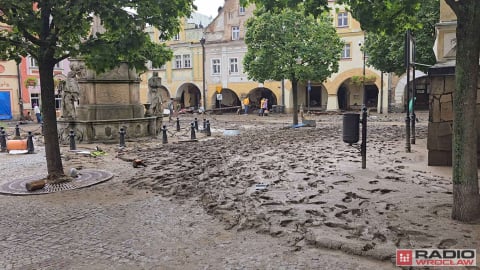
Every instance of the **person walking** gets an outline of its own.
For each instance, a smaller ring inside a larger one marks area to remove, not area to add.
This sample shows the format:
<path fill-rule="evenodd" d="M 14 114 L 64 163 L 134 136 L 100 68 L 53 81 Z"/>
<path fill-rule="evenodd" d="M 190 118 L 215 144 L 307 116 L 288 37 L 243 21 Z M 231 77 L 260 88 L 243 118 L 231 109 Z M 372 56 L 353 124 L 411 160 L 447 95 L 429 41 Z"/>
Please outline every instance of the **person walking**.
<path fill-rule="evenodd" d="M 261 116 L 268 116 L 268 99 L 266 98 L 264 99 L 263 108 L 263 115 Z"/>
<path fill-rule="evenodd" d="M 248 113 L 249 105 L 250 101 L 248 97 L 249 96 L 246 96 L 243 101 L 244 109 L 244 114 L 247 115 Z"/>
<path fill-rule="evenodd" d="M 265 99 L 263 98 L 261 98 L 260 102 L 259 111 L 258 115 L 261 116 L 263 116 L 263 111 Z"/>
<path fill-rule="evenodd" d="M 34 104 L 34 112 L 36 116 L 38 124 L 39 123 L 41 123 L 42 122 L 41 113 L 39 106 L 35 103 Z"/>

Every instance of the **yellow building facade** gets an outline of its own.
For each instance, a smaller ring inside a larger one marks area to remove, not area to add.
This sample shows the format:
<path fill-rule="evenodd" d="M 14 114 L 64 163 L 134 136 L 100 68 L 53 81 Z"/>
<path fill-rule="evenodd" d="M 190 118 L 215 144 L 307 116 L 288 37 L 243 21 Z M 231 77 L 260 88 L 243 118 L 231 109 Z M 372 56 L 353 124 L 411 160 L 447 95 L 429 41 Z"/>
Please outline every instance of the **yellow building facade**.
<path fill-rule="evenodd" d="M 241 107 L 243 97 L 248 96 L 251 102 L 250 107 L 254 109 L 259 106 L 261 98 L 269 98 L 269 107 L 275 106 L 287 111 L 292 111 L 294 107 L 290 81 L 269 81 L 262 83 L 249 80 L 242 64 L 247 47 L 244 41 L 246 20 L 253 15 L 254 6 L 241 7 L 239 0 L 226 0 L 223 7 L 219 9 L 218 14 L 207 26 L 198 17 L 185 20 L 181 32 L 173 40 L 166 42 L 174 52 L 174 58 L 162 68 L 152 67 L 149 73 L 143 75 L 143 83 L 141 88 L 142 98 L 146 103 L 148 89 L 146 83 L 153 71 L 157 71 L 163 80 L 165 99 L 174 98 L 182 108 L 203 108 L 204 103 L 207 110 L 232 108 L 233 110 Z M 361 108 L 365 94 L 368 107 L 379 112 L 388 112 L 388 76 L 384 75 L 383 81 L 381 72 L 365 65 L 365 60 L 369 57 L 363 55 L 361 48 L 366 42 L 365 35 L 359 24 L 343 6 L 335 4 L 335 1 L 329 1 L 334 25 L 338 34 L 345 44 L 339 64 L 339 71 L 323 82 L 312 81 L 309 88 L 307 82 L 299 82 L 298 105 L 310 110 L 331 111 L 356 110 Z M 153 40 L 158 40 L 158 35 L 153 28 L 149 30 Z M 365 85 L 358 83 L 358 78 L 362 78 L 366 75 Z M 205 40 L 203 47 L 200 40 L 203 36 Z"/>

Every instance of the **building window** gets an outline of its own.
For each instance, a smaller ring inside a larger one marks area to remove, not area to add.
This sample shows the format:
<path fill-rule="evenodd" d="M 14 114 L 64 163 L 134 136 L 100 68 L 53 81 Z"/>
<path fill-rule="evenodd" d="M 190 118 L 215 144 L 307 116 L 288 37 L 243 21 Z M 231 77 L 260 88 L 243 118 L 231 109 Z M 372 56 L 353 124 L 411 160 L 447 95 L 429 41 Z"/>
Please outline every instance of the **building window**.
<path fill-rule="evenodd" d="M 240 30 L 239 26 L 233 26 L 232 29 L 232 40 L 239 40 L 240 34 Z"/>
<path fill-rule="evenodd" d="M 40 106 L 40 94 L 36 93 L 32 93 L 30 94 L 30 98 L 32 109 L 34 106 L 34 104 L 36 104 Z"/>
<path fill-rule="evenodd" d="M 175 68 L 178 69 L 182 68 L 182 56 L 180 55 L 175 55 Z"/>
<path fill-rule="evenodd" d="M 343 49 L 341 57 L 342 59 L 346 59 L 351 58 L 351 46 L 348 42 L 348 44 L 345 44 Z"/>
<path fill-rule="evenodd" d="M 229 72 L 232 73 L 236 73 L 240 72 L 238 70 L 238 58 L 231 58 L 229 59 L 230 65 L 230 67 Z"/>
<path fill-rule="evenodd" d="M 337 22 L 338 22 L 337 26 L 340 27 L 347 27 L 348 25 L 348 13 L 346 12 L 340 12 L 342 13 L 338 13 L 338 15 Z"/>
<path fill-rule="evenodd" d="M 184 56 L 183 54 L 183 61 L 184 65 L 183 68 L 191 68 L 191 59 L 189 54 L 185 54 Z"/>
<path fill-rule="evenodd" d="M 221 64 L 220 59 L 212 59 L 212 74 L 217 75 L 219 75 L 221 72 Z"/>
<path fill-rule="evenodd" d="M 178 32 L 176 35 L 175 33 L 174 39 L 175 41 L 179 41 L 180 39 L 180 35 Z"/>
<path fill-rule="evenodd" d="M 239 9 L 239 13 L 240 15 L 244 15 L 245 13 L 245 7 L 244 6 L 240 6 Z"/>
<path fill-rule="evenodd" d="M 38 67 L 38 63 L 37 63 L 36 59 L 35 59 L 32 57 L 30 57 L 30 67 Z"/>
<path fill-rule="evenodd" d="M 56 94 L 55 97 L 55 108 L 56 110 L 60 110 L 61 108 L 62 97 L 61 94 Z"/>

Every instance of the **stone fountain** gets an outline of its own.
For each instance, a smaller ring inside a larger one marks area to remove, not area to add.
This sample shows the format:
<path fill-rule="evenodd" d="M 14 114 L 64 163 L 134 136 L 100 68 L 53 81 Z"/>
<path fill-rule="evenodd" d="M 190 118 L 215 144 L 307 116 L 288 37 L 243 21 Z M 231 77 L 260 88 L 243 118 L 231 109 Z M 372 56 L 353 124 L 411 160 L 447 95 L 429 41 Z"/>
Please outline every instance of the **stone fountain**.
<path fill-rule="evenodd" d="M 75 134 L 76 140 L 88 143 L 99 142 L 112 142 L 119 141 L 119 132 L 122 127 L 126 132 L 126 138 L 136 138 L 141 137 L 156 136 L 161 128 L 162 122 L 162 116 L 151 116 L 145 115 L 144 105 L 140 103 L 140 95 L 139 93 L 140 79 L 135 70 L 129 69 L 127 64 L 123 63 L 113 70 L 100 74 L 86 68 L 84 63 L 80 60 L 71 59 L 71 69 L 76 75 L 76 81 L 78 84 L 78 100 L 74 106 L 75 112 L 62 112 L 62 116 L 57 121 L 57 126 L 59 131 L 60 141 L 68 141 L 70 130 L 74 130 Z M 68 102 L 63 99 L 62 102 Z"/>

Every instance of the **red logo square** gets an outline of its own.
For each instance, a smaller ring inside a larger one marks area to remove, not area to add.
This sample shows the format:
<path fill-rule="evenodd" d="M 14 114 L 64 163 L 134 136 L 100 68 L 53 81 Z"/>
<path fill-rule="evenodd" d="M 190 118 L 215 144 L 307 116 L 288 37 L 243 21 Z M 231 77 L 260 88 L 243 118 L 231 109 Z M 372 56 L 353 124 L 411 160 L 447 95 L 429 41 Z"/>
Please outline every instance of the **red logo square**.
<path fill-rule="evenodd" d="M 413 251 L 411 250 L 396 250 L 396 265 L 399 266 L 412 266 L 413 262 Z"/>

